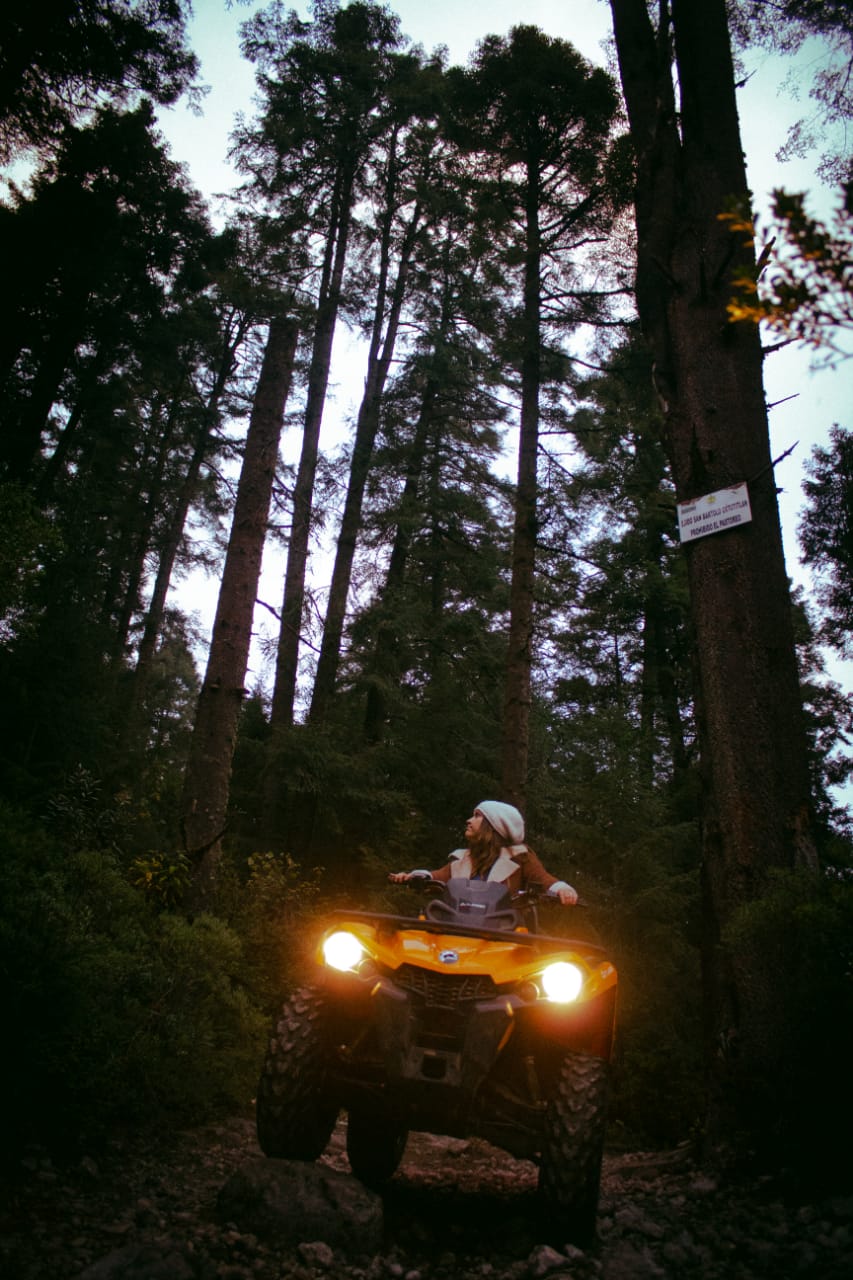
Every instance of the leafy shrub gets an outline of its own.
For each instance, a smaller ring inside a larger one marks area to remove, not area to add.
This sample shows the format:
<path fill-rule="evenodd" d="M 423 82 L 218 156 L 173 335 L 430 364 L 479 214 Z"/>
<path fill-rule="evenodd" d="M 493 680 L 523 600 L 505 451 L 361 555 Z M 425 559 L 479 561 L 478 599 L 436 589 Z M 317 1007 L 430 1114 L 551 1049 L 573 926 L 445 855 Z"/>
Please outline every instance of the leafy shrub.
<path fill-rule="evenodd" d="M 136 857 L 130 865 L 130 880 L 134 887 L 142 890 L 149 900 L 162 907 L 177 907 L 182 903 L 190 882 L 190 866 L 188 857 L 178 850 L 167 854 L 152 852 Z"/>
<path fill-rule="evenodd" d="M 754 1081 L 755 1105 L 772 1110 L 767 1127 L 774 1126 L 780 1158 L 799 1167 L 803 1175 L 834 1185 L 850 1185 L 849 1155 L 853 1134 L 853 1109 L 849 1101 L 849 1072 L 853 1046 L 853 879 L 850 872 L 829 867 L 819 879 L 805 871 L 776 872 L 763 899 L 744 905 L 733 919 L 723 938 L 742 956 L 752 956 L 761 969 L 755 977 L 786 985 L 786 998 L 788 1050 L 784 1069 L 775 1072 L 772 1080 Z"/>
<path fill-rule="evenodd" d="M 82 765 L 77 764 L 47 798 L 44 816 L 45 824 L 63 848 L 78 850 L 89 848 L 119 848 L 127 815 L 128 797 L 123 793 L 110 798 L 105 798 L 100 780 Z"/>
<path fill-rule="evenodd" d="M 617 1021 L 617 1049 L 611 1117 L 611 1137 L 620 1133 L 631 1142 L 654 1147 L 672 1145 L 687 1138 L 703 1116 L 705 1083 L 702 1056 L 702 995 L 699 951 L 690 938 L 688 924 L 698 889 L 695 876 L 666 876 L 648 865 L 645 889 L 626 893 L 604 934 L 611 938 L 620 981 Z"/>
<path fill-rule="evenodd" d="M 260 852 L 250 855 L 246 864 L 248 875 L 235 897 L 229 920 L 242 939 L 256 999 L 269 1015 L 277 1008 L 284 990 L 296 980 L 299 971 L 307 961 L 314 933 L 310 925 L 319 904 L 322 867 L 306 873 L 290 855 Z"/>
<path fill-rule="evenodd" d="M 0 809 L 0 841 L 4 865 L 4 890 L 0 916 L 0 969 L 3 973 L 6 1083 L 2 1095 L 12 1126 L 10 1150 L 33 1137 L 53 1143 L 107 1130 L 116 1122 L 196 1121 L 219 1107 L 248 1105 L 256 1080 L 266 1022 L 251 991 L 249 966 L 239 936 L 221 920 L 203 916 L 191 922 L 165 911 L 156 912 L 129 883 L 113 851 L 66 851 L 8 809 Z"/>
<path fill-rule="evenodd" d="M 247 982 L 248 970 L 242 944 L 232 928 L 213 916 L 201 916 L 190 922 L 179 916 L 163 914 L 157 934 L 157 964 L 151 985 L 158 1002 L 148 1008 L 145 1028 L 153 1053 L 142 1055 L 136 1066 L 140 1074 L 140 1093 L 151 1097 L 161 1108 L 192 1120 L 224 1107 L 245 1107 L 253 1096 L 267 1020 L 258 1008 Z"/>

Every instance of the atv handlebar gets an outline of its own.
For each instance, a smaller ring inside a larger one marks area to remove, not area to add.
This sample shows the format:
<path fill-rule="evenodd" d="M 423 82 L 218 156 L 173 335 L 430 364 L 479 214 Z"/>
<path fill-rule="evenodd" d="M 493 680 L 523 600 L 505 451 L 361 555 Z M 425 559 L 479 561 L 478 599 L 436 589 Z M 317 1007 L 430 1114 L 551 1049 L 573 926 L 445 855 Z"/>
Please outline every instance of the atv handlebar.
<path fill-rule="evenodd" d="M 445 882 L 435 879 L 429 871 L 416 870 L 408 873 L 388 873 L 388 880 L 392 883 L 406 884 L 416 890 L 443 890 Z M 548 893 L 542 886 L 534 884 L 525 889 L 515 890 L 510 896 L 512 903 L 522 907 L 533 907 L 542 900 L 556 902 L 560 901 Z M 587 907 L 587 903 L 578 898 L 572 906 Z"/>

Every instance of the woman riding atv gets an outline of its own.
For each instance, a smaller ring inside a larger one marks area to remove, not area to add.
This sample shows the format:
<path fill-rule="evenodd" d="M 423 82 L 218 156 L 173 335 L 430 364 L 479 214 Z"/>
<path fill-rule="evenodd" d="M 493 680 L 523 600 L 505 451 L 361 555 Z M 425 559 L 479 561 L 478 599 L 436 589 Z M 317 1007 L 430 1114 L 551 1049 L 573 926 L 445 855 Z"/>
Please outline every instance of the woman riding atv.
<path fill-rule="evenodd" d="M 570 885 L 550 874 L 533 851 L 524 842 L 525 832 L 524 819 L 516 807 L 500 801 L 487 800 L 480 803 L 466 823 L 465 838 L 467 847 L 454 851 L 446 865 L 429 873 L 435 880 L 443 882 L 461 877 L 473 880 L 486 880 L 505 884 L 511 893 L 537 886 L 559 900 L 562 905 L 576 905 L 579 895 Z M 425 874 L 420 872 L 390 873 L 389 880 L 396 883 L 406 882 L 413 874 Z"/>
<path fill-rule="evenodd" d="M 539 1165 L 538 1196 L 545 1240 L 584 1246 L 594 1237 L 606 1127 L 606 1109 L 617 991 L 616 969 L 598 942 L 541 934 L 535 919 L 535 892 L 514 906 L 512 890 L 543 889 L 565 904 L 577 902 L 575 890 L 548 873 L 524 842 L 524 820 L 513 805 L 484 800 L 466 824 L 466 846 L 438 871 L 392 874 L 394 882 L 409 880 L 420 905 L 411 911 L 376 912 L 338 907 L 325 922 L 306 984 L 287 994 L 272 1031 L 257 1094 L 257 1133 L 264 1154 L 278 1159 L 315 1161 L 326 1148 L 342 1110 L 347 1114 L 346 1151 L 354 1176 L 381 1190 L 398 1170 L 410 1131 L 479 1140 Z"/>

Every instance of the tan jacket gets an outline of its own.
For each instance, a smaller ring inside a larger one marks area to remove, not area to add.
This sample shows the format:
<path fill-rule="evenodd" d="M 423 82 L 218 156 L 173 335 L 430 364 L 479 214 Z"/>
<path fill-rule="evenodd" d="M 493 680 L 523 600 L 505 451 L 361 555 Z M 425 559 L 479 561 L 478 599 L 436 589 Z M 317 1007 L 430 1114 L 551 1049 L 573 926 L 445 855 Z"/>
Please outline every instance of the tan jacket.
<path fill-rule="evenodd" d="M 504 847 L 487 875 L 487 881 L 505 883 L 512 893 L 536 884 L 546 891 L 559 882 L 556 877 L 549 873 L 532 850 L 515 848 L 511 851 Z M 451 878 L 470 877 L 472 869 L 470 851 L 464 849 L 457 852 L 445 866 L 431 873 L 434 879 L 445 882 Z"/>

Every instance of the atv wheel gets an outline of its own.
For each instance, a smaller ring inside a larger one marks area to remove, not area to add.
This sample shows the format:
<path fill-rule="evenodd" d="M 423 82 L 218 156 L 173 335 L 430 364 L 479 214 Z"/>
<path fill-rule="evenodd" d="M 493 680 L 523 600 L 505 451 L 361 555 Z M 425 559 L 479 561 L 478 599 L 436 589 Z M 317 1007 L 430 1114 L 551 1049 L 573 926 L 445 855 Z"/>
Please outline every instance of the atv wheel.
<path fill-rule="evenodd" d="M 269 1046 L 258 1088 L 256 1115 L 258 1139 L 263 1152 L 270 1157 L 312 1161 L 322 1155 L 336 1123 L 338 1108 L 326 1095 L 326 1049 L 323 1028 L 323 1006 L 318 993 L 307 987 L 296 992 L 284 1003 Z"/>
<path fill-rule="evenodd" d="M 608 1067 L 604 1059 L 582 1054 L 568 1054 L 562 1062 L 554 1093 L 546 1113 L 539 1181 L 539 1192 L 546 1218 L 555 1234 L 576 1244 L 587 1244 L 595 1232 L 601 1168 L 605 1134 Z"/>
<path fill-rule="evenodd" d="M 356 1178 L 373 1190 L 381 1189 L 397 1170 L 403 1155 L 408 1137 L 408 1128 L 383 1105 L 369 1104 L 351 1109 L 348 1118 L 346 1136 L 347 1153 L 352 1171 Z"/>

